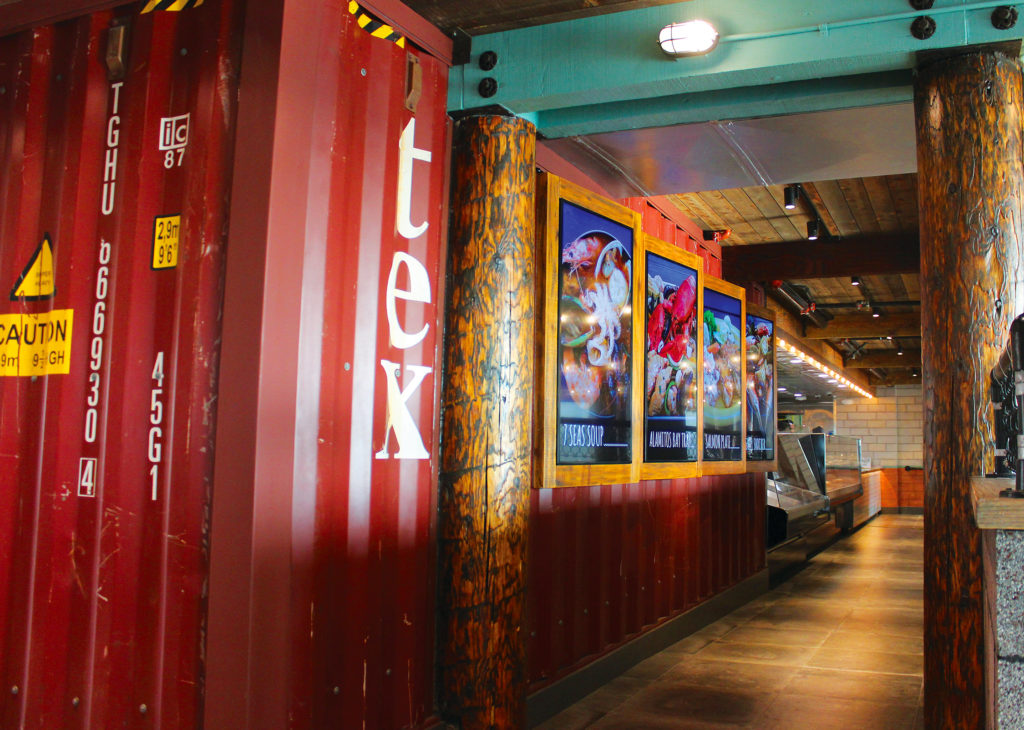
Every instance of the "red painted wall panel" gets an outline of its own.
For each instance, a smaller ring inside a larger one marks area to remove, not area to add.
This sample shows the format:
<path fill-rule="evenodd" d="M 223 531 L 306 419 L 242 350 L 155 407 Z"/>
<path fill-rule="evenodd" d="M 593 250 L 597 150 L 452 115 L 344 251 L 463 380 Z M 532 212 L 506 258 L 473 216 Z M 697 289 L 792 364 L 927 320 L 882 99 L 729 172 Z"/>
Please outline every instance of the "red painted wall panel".
<path fill-rule="evenodd" d="M 533 491 L 531 499 L 527 628 L 528 632 L 529 680 L 535 690 L 583 665 L 650 628 L 764 569 L 764 474 L 750 474 Z"/>
<path fill-rule="evenodd" d="M 195 726 L 201 701 L 206 532 L 212 464 L 223 254 L 236 62 L 237 5 L 227 0 L 185 13 L 138 16 L 134 6 L 0 38 L 0 295 L 0 318 L 9 326 L 13 315 L 71 312 L 67 374 L 55 363 L 31 374 L 0 376 L 0 642 L 3 727 Z M 52 243 L 54 294 L 40 300 L 7 296 L 46 234 Z M 128 75 L 120 82 L 109 82 L 103 61 L 109 24 L 116 16 L 129 22 Z M 177 264 L 171 267 L 152 266 L 157 216 L 180 216 Z M 161 150 L 163 120 L 186 115 L 188 131 Z M 41 353 L 22 346 L 24 362 Z"/>
<path fill-rule="evenodd" d="M 442 323 L 449 128 L 446 112 L 447 67 L 426 53 L 375 38 L 359 28 L 343 4 L 334 3 L 325 16 L 317 81 L 331 101 L 328 113 L 335 135 L 325 183 L 329 188 L 326 242 L 318 466 L 312 600 L 312 727 L 413 727 L 425 725 L 433 711 L 435 585 L 437 552 L 435 528 L 440 342 Z M 388 431 L 388 368 L 400 368 L 395 382 L 412 395 L 405 402 L 429 458 L 400 458 L 411 445 L 401 441 L 398 429 Z M 388 284 L 391 276 L 399 292 L 414 288 L 412 271 L 420 265 L 428 282 L 427 301 L 395 298 L 394 321 L 389 321 Z M 407 215 L 399 210 L 402 135 L 419 153 L 411 152 L 411 205 Z M 405 107 L 407 58 L 418 60 L 423 77 L 422 94 L 414 113 Z M 402 217 L 423 233 L 407 238 L 397 226 Z M 401 341 L 401 332 L 415 335 L 411 347 Z M 417 369 L 431 368 L 416 387 Z"/>

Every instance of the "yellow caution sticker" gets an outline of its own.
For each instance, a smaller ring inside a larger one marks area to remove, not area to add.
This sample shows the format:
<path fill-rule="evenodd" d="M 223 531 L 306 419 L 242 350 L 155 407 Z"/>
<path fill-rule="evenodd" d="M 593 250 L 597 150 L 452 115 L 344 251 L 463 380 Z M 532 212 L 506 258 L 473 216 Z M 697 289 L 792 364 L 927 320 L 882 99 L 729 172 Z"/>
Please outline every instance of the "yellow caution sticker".
<path fill-rule="evenodd" d="M 29 376 L 69 374 L 70 368 L 73 316 L 73 309 L 64 309 L 35 314 L 0 314 L 0 376 Z"/>
<path fill-rule="evenodd" d="M 154 227 L 151 268 L 155 270 L 177 267 L 181 222 L 181 215 L 174 215 L 170 216 L 156 216 L 154 223 Z"/>
<path fill-rule="evenodd" d="M 26 300 L 31 301 L 51 299 L 55 293 L 54 263 L 52 245 L 49 234 L 45 234 L 42 241 L 19 277 L 11 291 L 10 297 L 12 301 Z"/>
<path fill-rule="evenodd" d="M 358 26 L 375 37 L 383 39 L 394 43 L 401 48 L 405 48 L 405 37 L 391 26 L 385 23 L 366 11 L 356 0 L 350 0 L 348 7 L 350 14 L 354 15 Z"/>
<path fill-rule="evenodd" d="M 147 0 L 140 12 L 143 14 L 158 11 L 166 11 L 175 12 L 197 7 L 202 5 L 204 0 Z"/>

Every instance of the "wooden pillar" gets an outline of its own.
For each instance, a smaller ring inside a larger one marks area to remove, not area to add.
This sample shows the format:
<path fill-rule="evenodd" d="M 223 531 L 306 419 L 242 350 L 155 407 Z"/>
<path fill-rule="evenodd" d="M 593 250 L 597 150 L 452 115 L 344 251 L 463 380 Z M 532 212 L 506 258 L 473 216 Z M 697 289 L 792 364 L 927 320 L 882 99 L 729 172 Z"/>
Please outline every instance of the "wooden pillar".
<path fill-rule="evenodd" d="M 988 373 L 1005 342 L 1010 319 L 1022 309 L 1017 283 L 1022 241 L 1022 94 L 1020 60 L 995 49 L 979 49 L 926 62 L 919 68 L 915 89 L 920 217 L 922 308 L 922 359 L 924 398 L 925 524 L 924 585 L 925 716 L 928 728 L 982 728 L 986 720 L 983 650 L 981 540 L 972 518 L 969 478 L 992 469 L 994 442 L 987 389 Z"/>
<path fill-rule="evenodd" d="M 444 368 L 440 481 L 439 704 L 443 718 L 464 728 L 525 728 L 526 669 L 525 608 L 527 529 L 531 468 L 534 355 L 535 249 L 534 245 L 535 129 L 519 118 L 490 115 L 463 118 L 455 126 Z"/>

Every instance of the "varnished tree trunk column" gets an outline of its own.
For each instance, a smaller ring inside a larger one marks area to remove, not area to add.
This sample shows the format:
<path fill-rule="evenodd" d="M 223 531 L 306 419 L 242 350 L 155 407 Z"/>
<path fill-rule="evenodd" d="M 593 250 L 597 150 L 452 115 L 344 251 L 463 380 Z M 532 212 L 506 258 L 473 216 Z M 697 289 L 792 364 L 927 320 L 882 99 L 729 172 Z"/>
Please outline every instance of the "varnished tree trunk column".
<path fill-rule="evenodd" d="M 439 704 L 443 718 L 464 728 L 525 728 L 526 672 L 525 609 L 527 530 L 531 476 L 535 277 L 534 243 L 535 129 L 522 119 L 492 115 L 464 118 L 455 127 L 442 415 L 440 510 Z"/>
<path fill-rule="evenodd" d="M 985 50 L 935 60 L 919 67 L 915 90 L 921 242 L 922 358 L 924 403 L 925 529 L 924 584 L 925 715 L 927 728 L 983 728 L 985 723 L 985 685 L 983 647 L 981 538 L 974 524 L 968 479 L 992 469 L 994 442 L 987 388 L 989 371 L 1005 343 L 1010 319 L 1022 310 L 1017 283 L 1021 259 L 1022 169 L 1022 94 L 1020 61 L 999 51 Z"/>

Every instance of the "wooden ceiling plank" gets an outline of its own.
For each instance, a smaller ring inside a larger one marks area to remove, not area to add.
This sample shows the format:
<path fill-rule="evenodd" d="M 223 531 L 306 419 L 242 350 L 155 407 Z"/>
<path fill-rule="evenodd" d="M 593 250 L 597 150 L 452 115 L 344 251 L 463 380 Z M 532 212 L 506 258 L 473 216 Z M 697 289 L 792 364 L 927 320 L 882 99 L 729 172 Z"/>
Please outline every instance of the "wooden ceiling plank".
<path fill-rule="evenodd" d="M 896 175 L 886 178 L 896 209 L 900 222 L 900 230 L 915 230 L 919 227 L 917 201 L 917 176 L 915 172 L 903 175 Z"/>
<path fill-rule="evenodd" d="M 880 228 L 884 232 L 901 230 L 899 218 L 896 212 L 896 206 L 885 178 L 881 177 L 870 177 L 862 179 L 868 199 Z"/>
<path fill-rule="evenodd" d="M 920 274 L 904 273 L 901 276 L 907 292 L 907 298 L 911 300 L 920 301 Z"/>
<path fill-rule="evenodd" d="M 861 233 L 855 217 L 837 180 L 814 182 L 815 193 L 820 197 L 836 224 L 840 233 L 844 237 L 855 236 Z"/>
<path fill-rule="evenodd" d="M 809 291 L 810 300 L 818 304 L 830 304 L 837 303 L 842 301 L 841 293 L 838 293 L 832 283 L 835 280 L 824 278 L 789 280 L 791 284 L 805 288 Z"/>
<path fill-rule="evenodd" d="M 699 227 L 703 230 L 710 229 L 714 227 L 704 219 L 704 211 L 692 204 L 692 200 L 690 195 L 668 195 L 667 197 L 673 205 L 680 209 L 683 213 Z"/>
<path fill-rule="evenodd" d="M 797 229 L 782 206 L 782 186 L 768 186 L 766 187 L 753 187 L 745 189 L 753 203 L 757 206 L 763 216 L 776 232 L 777 236 L 774 240 L 787 241 L 794 241 L 804 239 L 804 234 Z M 778 196 L 773 192 L 778 188 Z"/>
<path fill-rule="evenodd" d="M 845 367 L 858 369 L 881 368 L 888 368 L 921 367 L 921 349 L 905 349 L 902 356 L 898 355 L 899 350 L 892 348 L 881 350 L 873 350 L 864 354 L 857 358 L 846 360 Z"/>
<path fill-rule="evenodd" d="M 588 0 L 582 3 L 577 0 L 524 0 L 472 3 L 461 0 L 407 0 L 407 5 L 446 32 L 459 28 L 471 35 L 478 35 L 605 14 L 619 11 L 672 3 L 678 0 Z"/>
<path fill-rule="evenodd" d="M 731 229 L 730 241 L 735 244 L 753 243 L 757 241 L 758 237 L 754 229 L 736 209 L 722 191 L 708 191 L 698 194 L 716 212 L 725 223 L 725 228 Z"/>
<path fill-rule="evenodd" d="M 890 301 L 904 301 L 909 299 L 908 292 L 901 275 L 897 274 L 890 274 L 880 277 L 885 281 L 891 292 Z"/>
<path fill-rule="evenodd" d="M 804 336 L 808 339 L 857 339 L 889 336 L 893 337 L 920 336 L 921 321 L 919 313 L 889 314 L 876 319 L 868 314 L 844 315 L 833 318 L 825 327 L 821 328 L 811 325 L 807 326 Z"/>
<path fill-rule="evenodd" d="M 839 226 L 813 183 L 807 183 L 802 185 L 805 193 L 814 205 L 822 219 L 823 222 L 831 233 L 836 236 L 842 236 Z"/>
<path fill-rule="evenodd" d="M 722 190 L 723 196 L 732 204 L 735 209 L 753 229 L 753 237 L 746 243 L 757 243 L 776 242 L 782 239 L 748 194 L 747 189 Z"/>
<path fill-rule="evenodd" d="M 880 232 L 880 226 L 871 205 L 862 179 L 857 178 L 838 181 L 847 203 L 854 216 L 861 233 L 875 233 Z"/>
<path fill-rule="evenodd" d="M 777 279 L 791 280 L 872 275 L 916 271 L 921 266 L 917 233 L 905 234 L 880 234 L 846 239 L 836 242 L 788 242 L 750 246 L 736 246 L 723 249 L 723 273 L 732 281 L 769 281 Z"/>
<path fill-rule="evenodd" d="M 880 378 L 873 375 L 869 374 L 869 381 L 873 387 L 885 387 L 899 385 L 921 385 L 921 377 L 914 375 L 911 369 L 893 371 Z"/>
<path fill-rule="evenodd" d="M 715 210 L 707 204 L 700 194 L 694 193 L 683 196 L 678 196 L 685 198 L 691 208 L 695 210 L 698 214 L 703 223 L 704 230 L 720 230 L 728 227 L 727 223 L 723 220 Z"/>
<path fill-rule="evenodd" d="M 870 301 L 893 301 L 894 296 L 885 274 L 881 275 L 869 276 L 862 277 L 863 286 L 860 294 L 860 298 Z"/>

